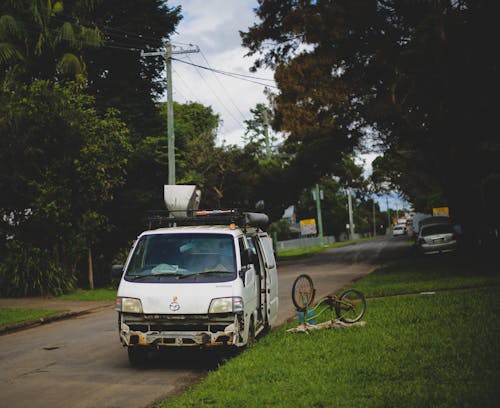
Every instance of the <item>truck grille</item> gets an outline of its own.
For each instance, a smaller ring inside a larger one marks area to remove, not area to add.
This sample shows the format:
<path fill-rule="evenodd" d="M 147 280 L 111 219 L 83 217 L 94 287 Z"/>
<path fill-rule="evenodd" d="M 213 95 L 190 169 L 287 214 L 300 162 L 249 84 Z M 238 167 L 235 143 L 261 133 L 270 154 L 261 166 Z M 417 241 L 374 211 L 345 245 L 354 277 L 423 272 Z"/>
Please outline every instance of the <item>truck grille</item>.
<path fill-rule="evenodd" d="M 234 321 L 234 315 L 226 314 L 217 316 L 201 315 L 146 315 L 142 316 L 138 315 L 123 315 L 123 322 L 129 326 L 130 330 L 143 332 L 154 331 L 160 332 L 163 331 L 189 331 L 210 332 L 215 333 L 224 330 L 228 325 Z"/>

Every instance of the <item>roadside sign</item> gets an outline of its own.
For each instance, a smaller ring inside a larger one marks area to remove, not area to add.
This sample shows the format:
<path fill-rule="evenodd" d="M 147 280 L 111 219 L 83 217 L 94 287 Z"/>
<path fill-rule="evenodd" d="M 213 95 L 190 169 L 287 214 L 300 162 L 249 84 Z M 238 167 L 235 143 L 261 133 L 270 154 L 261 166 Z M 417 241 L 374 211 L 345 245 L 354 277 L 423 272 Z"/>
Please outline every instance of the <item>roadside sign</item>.
<path fill-rule="evenodd" d="M 440 207 L 436 208 L 433 208 L 433 216 L 449 216 L 449 208 L 447 207 Z"/>
<path fill-rule="evenodd" d="M 301 235 L 315 235 L 317 234 L 316 221 L 313 217 L 312 219 L 308 219 L 300 220 L 300 225 Z"/>

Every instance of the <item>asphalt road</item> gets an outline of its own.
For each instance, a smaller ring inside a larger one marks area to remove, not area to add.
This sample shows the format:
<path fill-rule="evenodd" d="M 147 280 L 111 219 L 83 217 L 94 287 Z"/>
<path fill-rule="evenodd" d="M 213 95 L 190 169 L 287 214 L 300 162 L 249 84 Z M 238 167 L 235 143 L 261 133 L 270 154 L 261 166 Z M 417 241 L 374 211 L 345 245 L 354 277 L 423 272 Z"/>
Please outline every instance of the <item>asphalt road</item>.
<path fill-rule="evenodd" d="M 181 351 L 176 350 L 153 354 L 154 358 L 147 367 L 138 369 L 129 366 L 126 350 L 119 344 L 116 312 L 111 308 L 85 315 L 0 336 L 0 407 L 90 407 L 94 408 L 125 407 L 144 407 L 159 399 L 181 392 L 189 385 L 201 380 L 209 371 L 215 369 L 221 361 L 221 356 L 215 352 Z M 280 306 L 278 325 L 296 317 L 290 296 L 293 281 L 300 273 L 307 273 L 312 277 L 319 296 L 337 291 L 351 282 L 365 275 L 389 259 L 404 256 L 411 249 L 405 238 L 386 238 L 329 250 L 306 260 L 291 262 L 283 262 L 278 265 Z"/>

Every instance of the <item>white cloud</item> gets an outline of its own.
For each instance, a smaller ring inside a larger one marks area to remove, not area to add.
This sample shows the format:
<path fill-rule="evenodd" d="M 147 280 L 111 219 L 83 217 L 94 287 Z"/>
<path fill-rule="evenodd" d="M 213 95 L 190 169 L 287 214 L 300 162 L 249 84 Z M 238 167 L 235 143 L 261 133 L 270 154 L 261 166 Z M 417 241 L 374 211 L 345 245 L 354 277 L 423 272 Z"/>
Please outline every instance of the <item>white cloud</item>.
<path fill-rule="evenodd" d="M 239 31 L 246 31 L 256 21 L 253 9 L 259 5 L 255 0 L 238 1 L 216 0 L 189 0 L 187 1 L 168 1 L 170 6 L 181 5 L 183 18 L 171 40 L 177 51 L 181 49 L 193 49 L 188 44 L 198 45 L 201 53 L 175 54 L 175 58 L 190 63 L 223 71 L 271 79 L 274 74 L 270 71 L 262 70 L 254 74 L 249 71 L 254 59 L 244 56 L 249 51 L 242 46 Z M 173 87 L 174 99 L 179 102 L 195 101 L 211 107 L 222 118 L 222 125 L 219 132 L 218 142 L 225 140 L 227 144 L 242 145 L 245 128 L 244 121 L 251 118 L 250 110 L 258 103 L 265 103 L 264 86 L 205 70 L 177 61 L 173 61 Z M 274 85 L 274 81 L 270 82 L 256 81 Z"/>
<path fill-rule="evenodd" d="M 365 154 L 360 154 L 356 159 L 356 164 L 361 165 L 364 167 L 363 175 L 366 177 L 370 176 L 372 173 L 372 163 L 374 159 L 381 155 L 379 154 L 381 153 L 367 153 Z"/>

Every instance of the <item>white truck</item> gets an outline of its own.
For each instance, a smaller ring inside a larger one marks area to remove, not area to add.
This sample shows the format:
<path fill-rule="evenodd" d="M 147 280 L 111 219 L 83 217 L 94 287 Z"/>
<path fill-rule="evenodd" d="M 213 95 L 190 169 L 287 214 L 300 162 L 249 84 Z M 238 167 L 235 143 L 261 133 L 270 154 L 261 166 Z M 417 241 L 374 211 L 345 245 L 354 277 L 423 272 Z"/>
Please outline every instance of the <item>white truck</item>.
<path fill-rule="evenodd" d="M 125 264 L 112 266 L 115 276 L 121 275 L 116 304 L 120 342 L 128 351 L 129 360 L 132 365 L 141 365 L 147 360 L 149 352 L 169 347 L 241 347 L 251 344 L 259 333 L 270 329 L 278 315 L 278 277 L 272 241 L 263 228 L 268 222 L 267 215 L 256 213 L 239 213 L 233 210 L 223 211 L 195 211 L 192 216 L 176 218 L 154 217 L 160 227 L 142 232 L 135 241 Z"/>

